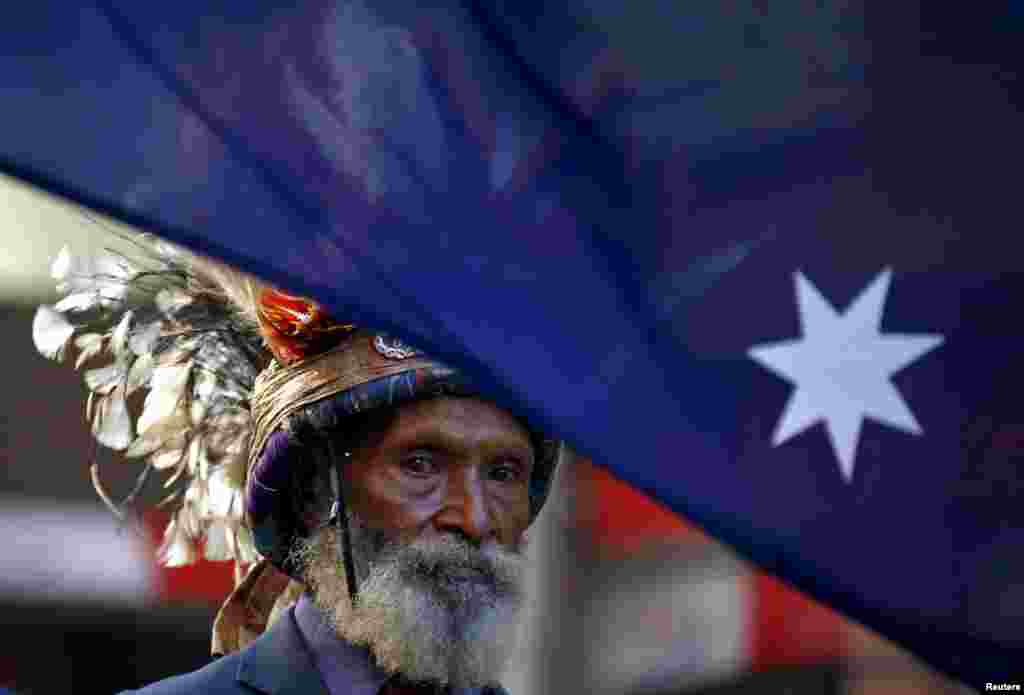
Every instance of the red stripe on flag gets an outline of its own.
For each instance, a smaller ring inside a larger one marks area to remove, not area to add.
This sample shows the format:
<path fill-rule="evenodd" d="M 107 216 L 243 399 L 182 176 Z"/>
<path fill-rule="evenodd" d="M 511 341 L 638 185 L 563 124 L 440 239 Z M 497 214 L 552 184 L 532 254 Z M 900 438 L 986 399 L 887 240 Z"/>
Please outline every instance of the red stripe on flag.
<path fill-rule="evenodd" d="M 667 539 L 699 543 L 708 542 L 705 534 L 698 528 L 688 523 L 659 503 L 616 478 L 606 470 L 579 459 L 574 482 L 578 489 L 576 522 L 588 532 L 594 542 L 604 551 L 627 553 L 648 542 Z"/>
<path fill-rule="evenodd" d="M 846 653 L 845 622 L 843 618 L 827 607 L 798 592 L 774 577 L 758 571 L 749 581 L 757 601 L 754 610 L 754 629 L 752 633 L 752 664 L 755 669 L 768 666 L 819 663 L 837 660 Z"/>
<path fill-rule="evenodd" d="M 771 576 L 751 568 L 746 582 L 751 599 L 747 651 L 753 668 L 811 663 L 836 659 L 846 653 L 845 620 L 830 609 L 816 602 Z M 701 544 L 713 542 L 703 531 L 679 517 L 664 506 L 613 476 L 606 470 L 579 460 L 574 481 L 577 487 L 576 521 L 603 553 L 625 555 L 645 544 L 666 541 Z"/>

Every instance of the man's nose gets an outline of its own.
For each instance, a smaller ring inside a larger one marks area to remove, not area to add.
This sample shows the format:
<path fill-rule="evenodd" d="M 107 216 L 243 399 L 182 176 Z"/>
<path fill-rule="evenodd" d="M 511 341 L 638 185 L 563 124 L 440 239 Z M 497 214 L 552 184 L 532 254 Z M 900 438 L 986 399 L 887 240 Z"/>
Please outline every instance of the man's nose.
<path fill-rule="evenodd" d="M 470 470 L 455 472 L 449 477 L 443 508 L 435 519 L 435 525 L 438 531 L 458 534 L 473 544 L 479 546 L 490 540 L 496 533 L 486 496 L 483 482 L 478 474 Z"/>

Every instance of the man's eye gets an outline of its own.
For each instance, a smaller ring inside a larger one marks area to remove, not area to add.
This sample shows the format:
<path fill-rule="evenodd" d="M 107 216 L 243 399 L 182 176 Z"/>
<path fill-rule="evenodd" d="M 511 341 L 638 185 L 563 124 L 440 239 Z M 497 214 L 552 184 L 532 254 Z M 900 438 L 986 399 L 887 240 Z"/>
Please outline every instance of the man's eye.
<path fill-rule="evenodd" d="M 495 466 L 491 470 L 491 477 L 500 482 L 513 482 L 519 480 L 522 474 L 519 466 L 512 464 L 500 464 Z"/>
<path fill-rule="evenodd" d="M 431 457 L 427 454 L 414 454 L 405 458 L 402 462 L 403 469 L 415 475 L 428 475 L 435 472 L 435 465 Z"/>

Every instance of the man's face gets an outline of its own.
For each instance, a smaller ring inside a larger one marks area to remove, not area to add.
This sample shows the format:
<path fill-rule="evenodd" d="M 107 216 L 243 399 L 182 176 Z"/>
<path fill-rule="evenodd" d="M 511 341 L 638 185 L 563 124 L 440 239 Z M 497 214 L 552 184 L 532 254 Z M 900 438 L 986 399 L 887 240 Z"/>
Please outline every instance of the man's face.
<path fill-rule="evenodd" d="M 402 406 L 386 429 L 374 434 L 353 453 L 345 471 L 353 554 L 360 583 L 356 607 L 351 607 L 333 528 L 324 529 L 296 549 L 315 599 L 342 639 L 369 646 L 381 667 L 410 679 L 473 687 L 496 681 L 509 657 L 522 595 L 521 545 L 529 517 L 528 484 L 534 461 L 529 436 L 513 417 L 486 402 L 465 398 L 438 398 Z"/>
<path fill-rule="evenodd" d="M 528 433 L 511 415 L 491 404 L 477 399 L 444 397 L 416 402 L 400 408 L 391 425 L 354 452 L 346 474 L 350 508 L 370 527 L 403 544 L 450 534 L 461 538 L 474 547 L 485 548 L 496 543 L 509 550 L 517 550 L 529 521 L 529 479 L 535 460 Z"/>

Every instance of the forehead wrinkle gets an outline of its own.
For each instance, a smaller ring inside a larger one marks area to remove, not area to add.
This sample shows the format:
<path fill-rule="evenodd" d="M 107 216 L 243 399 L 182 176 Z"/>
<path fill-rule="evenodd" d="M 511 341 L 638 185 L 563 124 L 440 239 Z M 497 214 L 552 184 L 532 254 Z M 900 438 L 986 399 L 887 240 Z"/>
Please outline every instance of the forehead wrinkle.
<path fill-rule="evenodd" d="M 383 445 L 406 449 L 414 449 L 419 447 L 434 448 L 459 453 L 465 453 L 471 451 L 480 451 L 486 455 L 492 455 L 510 450 L 521 451 L 532 459 L 532 447 L 528 438 L 519 432 L 511 432 L 506 429 L 489 425 L 483 428 L 483 432 L 475 432 L 476 428 L 450 427 L 448 422 L 436 418 L 424 421 L 408 423 L 396 422 L 396 430 L 387 437 Z"/>

